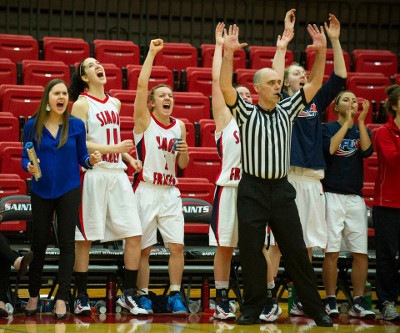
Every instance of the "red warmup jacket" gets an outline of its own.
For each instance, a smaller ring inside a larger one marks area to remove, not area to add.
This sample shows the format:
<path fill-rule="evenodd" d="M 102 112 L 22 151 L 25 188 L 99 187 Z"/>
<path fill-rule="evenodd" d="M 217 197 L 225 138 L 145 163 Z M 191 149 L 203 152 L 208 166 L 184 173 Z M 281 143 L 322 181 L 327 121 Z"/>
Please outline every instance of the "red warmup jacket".
<path fill-rule="evenodd" d="M 382 206 L 396 208 L 400 208 L 400 130 L 394 121 L 392 116 L 387 123 L 378 129 L 376 136 L 376 148 L 378 160 L 378 175 L 375 184 L 375 191 L 374 206 Z"/>

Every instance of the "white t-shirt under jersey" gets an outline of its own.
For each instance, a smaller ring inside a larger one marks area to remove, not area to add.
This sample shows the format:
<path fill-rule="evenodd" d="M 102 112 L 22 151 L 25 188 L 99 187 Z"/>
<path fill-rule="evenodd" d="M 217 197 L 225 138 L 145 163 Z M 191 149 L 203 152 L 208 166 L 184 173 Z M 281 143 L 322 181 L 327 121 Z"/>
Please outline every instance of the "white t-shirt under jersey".
<path fill-rule="evenodd" d="M 216 184 L 220 186 L 228 186 L 237 187 L 241 176 L 241 149 L 239 131 L 236 121 L 232 118 L 228 125 L 220 132 L 215 132 L 215 138 L 219 155 L 221 159 L 221 169 L 216 179 Z"/>
<path fill-rule="evenodd" d="M 87 141 L 90 142 L 103 145 L 112 145 L 120 143 L 120 120 L 117 103 L 108 94 L 104 100 L 100 100 L 83 92 L 80 96 L 80 98 L 85 98 L 88 102 L 89 108 L 87 120 Z M 116 153 L 112 154 L 104 154 L 101 161 L 93 167 L 95 168 L 100 167 L 102 168 L 121 169 L 127 169 L 120 153 Z"/>
<path fill-rule="evenodd" d="M 174 138 L 181 138 L 181 128 L 178 120 L 171 117 L 171 123 L 167 126 L 164 125 L 157 121 L 151 113 L 151 119 L 150 124 L 146 131 L 140 134 L 134 133 L 134 137 L 136 146 L 137 156 L 143 163 L 143 167 L 138 177 L 138 181 L 144 181 L 155 185 L 166 186 L 174 186 L 177 184 L 176 173 L 176 159 L 178 152 L 173 150 Z"/>

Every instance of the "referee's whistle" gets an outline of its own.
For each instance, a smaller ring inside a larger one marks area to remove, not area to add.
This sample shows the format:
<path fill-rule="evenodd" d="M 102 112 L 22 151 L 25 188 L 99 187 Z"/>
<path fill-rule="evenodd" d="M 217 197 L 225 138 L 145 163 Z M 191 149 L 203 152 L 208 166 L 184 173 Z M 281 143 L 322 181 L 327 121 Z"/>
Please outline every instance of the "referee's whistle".
<path fill-rule="evenodd" d="M 42 175 L 40 166 L 38 160 L 33 143 L 32 142 L 28 142 L 25 144 L 25 148 L 27 152 L 29 158 L 31 162 L 36 168 L 37 170 L 34 176 L 36 181 L 38 181 L 41 177 Z"/>

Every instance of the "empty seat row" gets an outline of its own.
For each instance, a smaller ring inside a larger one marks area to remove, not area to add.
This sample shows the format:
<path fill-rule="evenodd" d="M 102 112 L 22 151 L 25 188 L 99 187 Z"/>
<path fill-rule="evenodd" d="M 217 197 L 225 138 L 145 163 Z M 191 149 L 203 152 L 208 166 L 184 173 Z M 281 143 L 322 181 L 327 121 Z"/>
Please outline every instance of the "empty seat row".
<path fill-rule="evenodd" d="M 78 38 L 43 37 L 43 60 L 63 61 L 67 65 L 75 64 L 90 56 L 90 43 Z M 106 40 L 93 40 L 94 52 L 93 56 L 103 63 L 113 63 L 120 68 L 125 67 L 129 64 L 140 64 L 140 50 L 139 46 L 130 41 Z M 367 72 L 380 72 L 390 77 L 398 72 L 398 63 L 397 56 L 388 50 L 354 50 L 354 71 Z M 198 52 L 190 43 L 166 43 L 155 59 L 154 64 L 164 66 L 172 70 L 180 70 L 190 67 L 198 67 Z M 38 60 L 38 42 L 30 36 L 0 34 L 0 57 L 8 58 L 15 62 L 20 62 L 25 59 Z M 249 56 L 249 68 L 254 69 L 265 67 L 271 67 L 276 48 L 272 46 L 250 46 L 248 50 Z M 202 67 L 211 67 L 215 45 L 209 44 L 201 44 L 201 51 Z M 246 51 L 240 50 L 235 53 L 234 60 L 234 69 L 246 68 Z M 327 49 L 327 64 L 324 72 L 329 75 L 333 69 L 333 49 Z M 315 51 L 306 48 L 305 64 L 307 69 L 310 69 L 315 58 Z M 286 65 L 291 64 L 294 59 L 292 51 L 286 51 Z M 344 52 L 346 67 L 350 72 L 350 53 Z"/>

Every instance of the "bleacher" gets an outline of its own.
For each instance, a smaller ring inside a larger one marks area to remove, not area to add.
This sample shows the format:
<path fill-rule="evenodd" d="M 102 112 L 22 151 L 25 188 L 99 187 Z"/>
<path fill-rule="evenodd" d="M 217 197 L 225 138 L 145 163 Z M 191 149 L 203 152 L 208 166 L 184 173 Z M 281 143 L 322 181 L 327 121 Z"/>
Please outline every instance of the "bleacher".
<path fill-rule="evenodd" d="M 29 194 L 28 174 L 22 170 L 20 160 L 22 152 L 20 134 L 26 121 L 37 109 L 46 83 L 55 78 L 61 78 L 68 83 L 79 62 L 89 56 L 96 57 L 104 66 L 107 77 L 106 90 L 121 101 L 121 136 L 123 140 L 133 138 L 133 104 L 136 96 L 137 80 L 145 54 L 146 46 L 127 41 L 105 40 L 96 39 L 92 43 L 80 38 L 45 37 L 39 41 L 29 35 L 11 35 L 1 34 L 0 42 L 0 199 L 7 196 Z M 215 188 L 214 181 L 219 171 L 220 163 L 214 139 L 215 123 L 212 118 L 211 93 L 211 67 L 214 45 L 202 44 L 198 49 L 189 43 L 166 43 L 163 51 L 156 57 L 149 83 L 149 88 L 161 83 L 169 84 L 174 91 L 175 103 L 173 116 L 183 120 L 186 126 L 190 160 L 189 166 L 181 172 L 178 186 L 184 199 L 204 200 L 211 208 Z M 385 99 L 384 89 L 392 82 L 400 84 L 398 57 L 388 50 L 355 50 L 350 53 L 344 52 L 346 65 L 349 72 L 346 88 L 352 90 L 358 98 L 359 108 L 363 97 L 372 100 L 371 109 L 365 122 L 374 134 L 386 117 L 383 107 Z M 185 219 L 185 236 L 189 247 L 185 249 L 185 282 L 212 274 L 213 249 L 208 247 L 208 223 L 197 223 Z M 251 78 L 261 66 L 270 66 L 275 51 L 275 47 L 249 47 L 246 51 L 242 50 L 234 54 L 234 83 L 246 85 L 254 95 Z M 90 268 L 95 272 L 113 273 L 118 269 L 122 255 L 122 249 L 92 249 Z M 376 174 L 376 155 L 364 162 L 365 178 L 364 194 L 367 205 L 371 205 L 374 193 L 373 185 Z M 161 247 L 156 247 L 152 253 L 151 262 L 152 273 L 167 273 L 167 251 Z M 24 234 L 28 235 L 26 221 L 2 222 L 0 230 L 12 236 Z M 316 55 L 309 51 L 296 59 L 298 52 L 287 52 L 286 65 L 298 60 L 308 71 Z M 54 275 L 57 250 L 49 249 L 46 258 L 47 272 Z M 327 51 L 326 78 L 333 70 L 332 51 Z M 333 121 L 337 119 L 331 104 L 324 113 L 325 121 Z M 340 266 L 347 278 L 349 257 L 345 254 Z M 131 177 L 133 172 L 132 168 L 128 168 L 127 173 Z M 135 156 L 135 148 L 130 153 Z M 370 259 L 373 263 L 373 252 Z"/>

